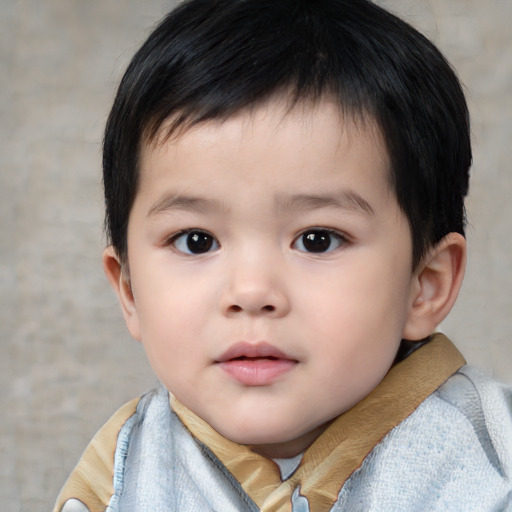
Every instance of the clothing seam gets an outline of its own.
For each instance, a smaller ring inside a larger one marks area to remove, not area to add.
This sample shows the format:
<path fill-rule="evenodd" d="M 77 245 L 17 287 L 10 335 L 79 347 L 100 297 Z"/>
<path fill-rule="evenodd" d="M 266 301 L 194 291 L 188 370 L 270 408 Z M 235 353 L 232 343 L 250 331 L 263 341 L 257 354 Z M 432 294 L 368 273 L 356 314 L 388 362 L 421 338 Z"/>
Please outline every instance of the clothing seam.
<path fill-rule="evenodd" d="M 111 497 L 109 503 L 105 512 L 117 512 L 117 506 L 121 496 L 124 491 L 126 461 L 128 454 L 133 426 L 139 418 L 137 410 L 123 425 L 118 434 L 117 440 L 117 444 L 115 452 L 114 461 L 113 484 L 114 492 Z"/>

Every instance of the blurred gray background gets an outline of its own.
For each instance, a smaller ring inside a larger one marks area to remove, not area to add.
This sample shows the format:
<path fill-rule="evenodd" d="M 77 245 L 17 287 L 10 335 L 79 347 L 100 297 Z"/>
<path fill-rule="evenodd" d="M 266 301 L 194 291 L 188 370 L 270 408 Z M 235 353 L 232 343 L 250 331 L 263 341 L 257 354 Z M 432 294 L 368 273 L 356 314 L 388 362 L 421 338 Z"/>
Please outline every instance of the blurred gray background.
<path fill-rule="evenodd" d="M 103 275 L 100 258 L 103 246 L 100 153 L 102 131 L 118 80 L 129 59 L 159 18 L 175 4 L 164 0 L 0 0 L 0 315 L 1 337 L 0 378 L 0 509 L 4 512 L 50 510 L 57 492 L 93 434 L 117 407 L 156 384 L 140 346 L 128 338 L 117 303 Z M 500 379 L 512 383 L 512 355 L 510 337 L 512 326 L 512 90 L 512 0 L 381 0 L 382 4 L 400 15 L 435 41 L 453 63 L 465 85 L 473 119 L 474 162 L 471 194 L 468 202 L 470 255 L 467 277 L 457 306 L 443 327 L 472 362 L 483 367 Z"/>

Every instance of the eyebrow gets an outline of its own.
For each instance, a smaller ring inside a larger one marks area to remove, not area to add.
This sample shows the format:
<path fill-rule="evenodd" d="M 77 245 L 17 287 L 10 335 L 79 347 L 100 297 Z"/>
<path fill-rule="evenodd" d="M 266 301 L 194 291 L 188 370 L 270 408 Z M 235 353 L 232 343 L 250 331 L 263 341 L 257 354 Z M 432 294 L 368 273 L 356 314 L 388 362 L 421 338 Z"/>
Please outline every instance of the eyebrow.
<path fill-rule="evenodd" d="M 214 210 L 225 210 L 226 208 L 221 202 L 214 199 L 187 195 L 170 193 L 165 195 L 152 206 L 147 213 L 147 217 L 151 217 L 160 213 L 172 210 L 177 210 L 194 211 L 203 213 L 207 213 Z"/>
<path fill-rule="evenodd" d="M 307 210 L 325 208 L 334 208 L 351 212 L 365 214 L 375 216 L 375 211 L 369 202 L 359 194 L 350 190 L 343 190 L 334 193 L 318 194 L 306 194 L 280 195 L 276 197 L 276 202 L 279 210 Z"/>
<path fill-rule="evenodd" d="M 370 203 L 359 194 L 353 191 L 342 190 L 336 193 L 316 194 L 280 194 L 275 197 L 276 206 L 278 211 L 300 211 L 325 208 L 334 208 L 351 212 L 365 214 L 374 216 L 375 212 Z M 147 217 L 151 217 L 164 212 L 172 210 L 181 210 L 208 213 L 217 210 L 227 210 L 226 205 L 218 200 L 190 195 L 169 193 L 165 195 L 152 206 L 148 212 Z"/>

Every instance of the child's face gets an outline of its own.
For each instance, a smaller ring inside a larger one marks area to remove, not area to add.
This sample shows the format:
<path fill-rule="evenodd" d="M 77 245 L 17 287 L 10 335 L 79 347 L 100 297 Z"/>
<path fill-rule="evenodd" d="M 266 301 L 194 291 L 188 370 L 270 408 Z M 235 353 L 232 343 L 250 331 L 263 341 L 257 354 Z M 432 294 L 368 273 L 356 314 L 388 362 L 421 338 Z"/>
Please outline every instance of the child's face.
<path fill-rule="evenodd" d="M 251 112 L 245 111 L 225 121 L 201 124 L 164 143 L 142 149 L 140 185 L 128 223 L 128 257 L 131 287 L 125 311 L 131 334 L 142 341 L 155 373 L 177 398 L 226 437 L 270 456 L 289 456 L 304 450 L 332 419 L 368 395 L 386 374 L 392 363 L 408 319 L 416 286 L 411 263 L 412 248 L 409 226 L 388 184 L 388 156 L 377 130 L 342 118 L 338 108 L 325 100 L 315 108 L 300 104 L 287 113 L 284 102 L 274 101 Z"/>

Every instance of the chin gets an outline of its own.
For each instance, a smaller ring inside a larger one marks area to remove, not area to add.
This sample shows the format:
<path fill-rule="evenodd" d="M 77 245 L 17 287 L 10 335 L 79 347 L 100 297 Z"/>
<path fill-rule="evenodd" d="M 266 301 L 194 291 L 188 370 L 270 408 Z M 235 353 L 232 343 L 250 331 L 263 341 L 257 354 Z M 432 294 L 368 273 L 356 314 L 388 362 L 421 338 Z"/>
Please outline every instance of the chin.
<path fill-rule="evenodd" d="M 265 422 L 264 424 L 258 423 L 252 423 L 248 429 L 246 425 L 241 425 L 235 426 L 231 423 L 227 429 L 219 428 L 218 430 L 214 425 L 215 430 L 228 439 L 239 444 L 248 446 L 257 453 L 270 458 L 292 457 L 306 450 L 328 426 L 330 422 L 327 422 L 320 425 L 301 425 L 303 428 L 298 428 L 298 421 L 291 424 L 280 424 Z"/>
<path fill-rule="evenodd" d="M 236 443 L 251 446 L 256 445 L 279 444 L 288 442 L 298 434 L 300 437 L 300 432 L 296 432 L 284 425 L 252 423 L 249 427 L 247 424 L 235 425 L 232 424 L 225 428 L 213 426 L 216 431 L 226 438 Z"/>
<path fill-rule="evenodd" d="M 230 428 L 223 436 L 239 444 L 247 445 L 272 444 L 287 442 L 289 439 L 289 435 L 271 430 L 266 431 L 261 429 L 256 431 L 244 429 L 235 431 Z"/>

